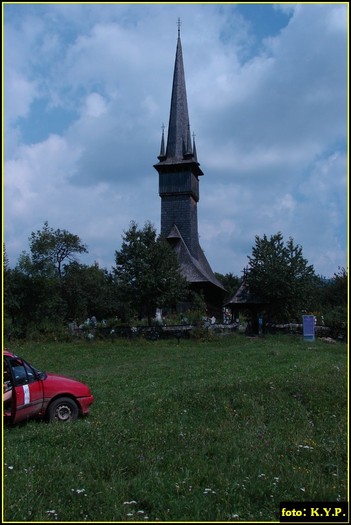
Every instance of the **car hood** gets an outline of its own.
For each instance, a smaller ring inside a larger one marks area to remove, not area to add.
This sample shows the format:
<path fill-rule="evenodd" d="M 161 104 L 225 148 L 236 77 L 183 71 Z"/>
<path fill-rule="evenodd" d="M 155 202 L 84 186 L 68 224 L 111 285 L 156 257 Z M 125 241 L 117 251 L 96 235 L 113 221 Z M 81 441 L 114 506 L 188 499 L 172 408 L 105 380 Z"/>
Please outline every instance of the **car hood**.
<path fill-rule="evenodd" d="M 43 383 L 45 395 L 51 392 L 56 393 L 60 392 L 63 393 L 71 393 L 76 397 L 80 397 L 87 396 L 91 395 L 91 391 L 87 385 L 81 382 L 69 377 L 57 374 L 51 373 L 46 373 L 46 377 Z"/>

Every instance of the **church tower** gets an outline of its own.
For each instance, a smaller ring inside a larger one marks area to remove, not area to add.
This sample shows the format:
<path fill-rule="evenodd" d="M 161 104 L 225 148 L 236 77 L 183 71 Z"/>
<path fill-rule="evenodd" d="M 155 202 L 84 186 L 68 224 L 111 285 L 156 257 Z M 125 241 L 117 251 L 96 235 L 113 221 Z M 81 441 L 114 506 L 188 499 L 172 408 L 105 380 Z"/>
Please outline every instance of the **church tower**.
<path fill-rule="evenodd" d="M 199 244 L 198 229 L 197 206 L 199 199 L 199 177 L 204 176 L 197 158 L 195 139 L 191 137 L 187 100 L 181 41 L 180 36 L 180 23 L 178 20 L 178 35 L 174 70 L 167 143 L 165 148 L 164 128 L 162 132 L 161 145 L 158 164 L 153 165 L 159 174 L 159 194 L 161 198 L 161 235 L 165 237 L 176 251 L 180 265 L 181 272 L 188 281 L 194 291 L 204 293 L 209 315 L 221 315 L 223 297 L 225 290 L 214 274 Z"/>

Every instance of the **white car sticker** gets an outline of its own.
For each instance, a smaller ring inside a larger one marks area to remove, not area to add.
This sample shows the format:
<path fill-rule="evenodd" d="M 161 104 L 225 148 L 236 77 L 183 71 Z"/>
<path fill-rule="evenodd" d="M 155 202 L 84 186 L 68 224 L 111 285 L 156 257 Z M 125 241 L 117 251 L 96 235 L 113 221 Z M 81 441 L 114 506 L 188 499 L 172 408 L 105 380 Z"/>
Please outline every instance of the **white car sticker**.
<path fill-rule="evenodd" d="M 27 385 L 23 385 L 24 400 L 24 404 L 29 404 L 30 402 L 30 393 L 29 386 Z"/>

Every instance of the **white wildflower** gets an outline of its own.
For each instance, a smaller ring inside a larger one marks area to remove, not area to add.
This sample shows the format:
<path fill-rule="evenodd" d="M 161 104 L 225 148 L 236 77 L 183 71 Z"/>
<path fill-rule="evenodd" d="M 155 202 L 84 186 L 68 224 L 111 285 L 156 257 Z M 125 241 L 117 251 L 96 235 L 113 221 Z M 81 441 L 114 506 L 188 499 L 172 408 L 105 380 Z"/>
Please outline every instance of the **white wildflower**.
<path fill-rule="evenodd" d="M 216 492 L 210 488 L 205 488 L 203 494 L 210 494 L 208 493 L 216 494 Z"/>
<path fill-rule="evenodd" d="M 84 488 L 82 489 L 71 489 L 72 492 L 76 492 L 78 494 L 84 493 L 86 492 Z"/>

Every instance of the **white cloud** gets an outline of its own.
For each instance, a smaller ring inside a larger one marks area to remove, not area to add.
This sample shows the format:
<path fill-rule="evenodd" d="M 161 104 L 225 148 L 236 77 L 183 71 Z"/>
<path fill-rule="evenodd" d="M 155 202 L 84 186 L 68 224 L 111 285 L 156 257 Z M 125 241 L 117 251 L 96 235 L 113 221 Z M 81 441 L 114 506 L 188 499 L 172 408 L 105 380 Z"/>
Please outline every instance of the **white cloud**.
<path fill-rule="evenodd" d="M 86 97 L 85 104 L 84 113 L 89 117 L 99 117 L 107 112 L 107 105 L 104 99 L 100 94 L 96 93 L 92 93 Z"/>
<path fill-rule="evenodd" d="M 28 114 L 32 103 L 36 96 L 37 90 L 35 82 L 31 82 L 22 75 L 15 71 L 11 71 L 7 76 L 5 100 L 6 100 L 6 110 L 5 115 L 9 116 L 10 123 L 16 120 L 20 117 L 26 117 Z"/>

